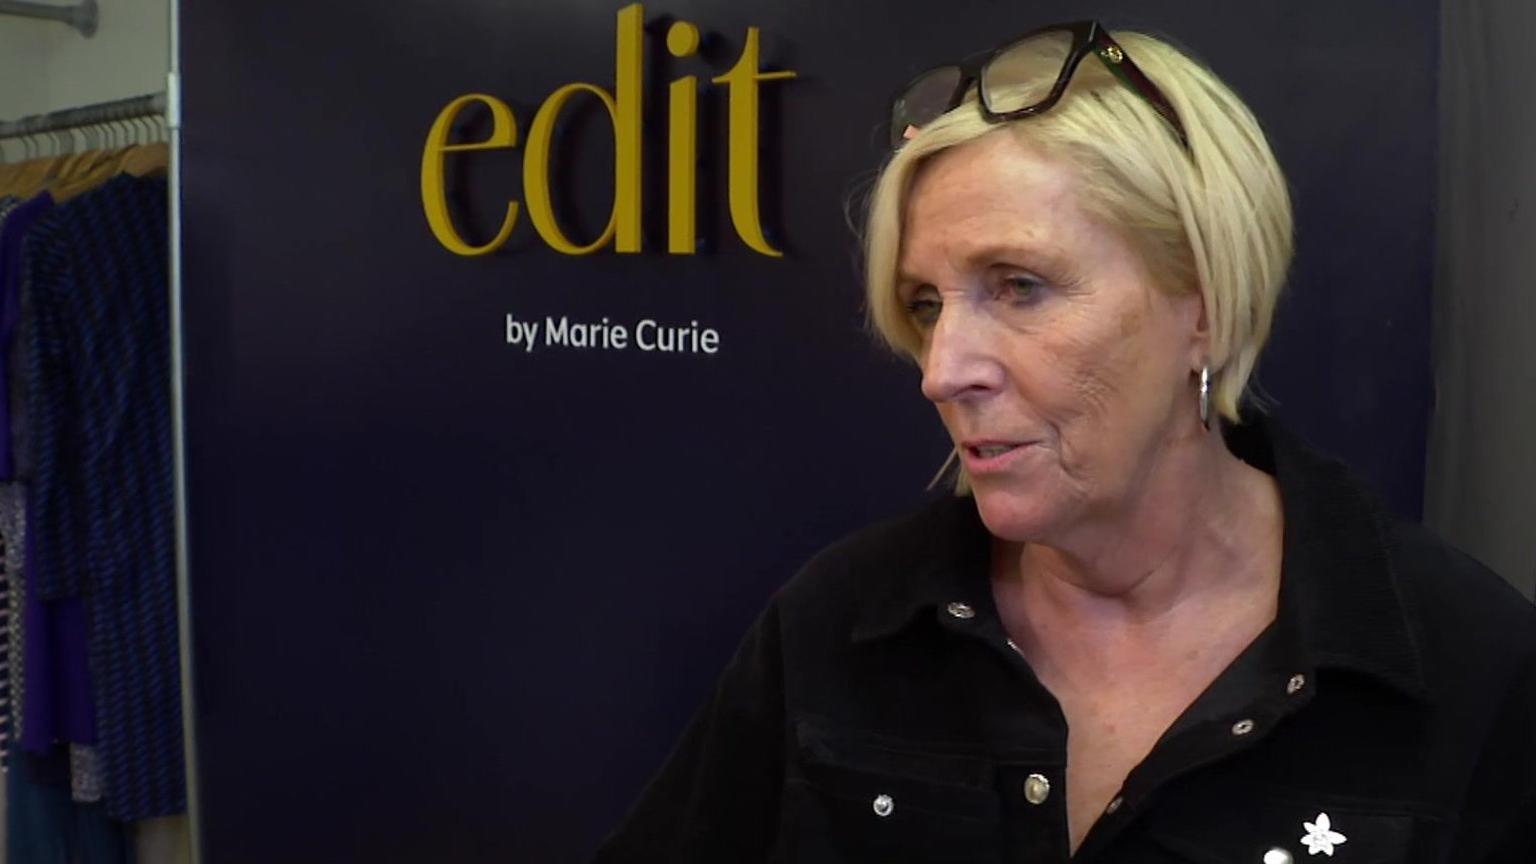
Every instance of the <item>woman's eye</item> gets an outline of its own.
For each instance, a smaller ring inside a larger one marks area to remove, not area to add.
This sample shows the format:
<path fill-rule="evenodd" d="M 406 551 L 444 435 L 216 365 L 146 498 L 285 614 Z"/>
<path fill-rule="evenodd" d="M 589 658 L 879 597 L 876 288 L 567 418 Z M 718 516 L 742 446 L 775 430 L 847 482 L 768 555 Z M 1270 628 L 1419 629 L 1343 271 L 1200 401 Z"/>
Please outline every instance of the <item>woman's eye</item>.
<path fill-rule="evenodd" d="M 942 305 L 935 292 L 928 290 L 919 290 L 905 304 L 908 313 L 914 324 L 923 329 L 930 328 L 936 324 Z"/>
<path fill-rule="evenodd" d="M 998 293 L 1002 299 L 1018 303 L 1028 303 L 1037 299 L 1045 284 L 1041 279 L 1025 274 L 1014 274 L 1005 276 L 1001 279 Z"/>

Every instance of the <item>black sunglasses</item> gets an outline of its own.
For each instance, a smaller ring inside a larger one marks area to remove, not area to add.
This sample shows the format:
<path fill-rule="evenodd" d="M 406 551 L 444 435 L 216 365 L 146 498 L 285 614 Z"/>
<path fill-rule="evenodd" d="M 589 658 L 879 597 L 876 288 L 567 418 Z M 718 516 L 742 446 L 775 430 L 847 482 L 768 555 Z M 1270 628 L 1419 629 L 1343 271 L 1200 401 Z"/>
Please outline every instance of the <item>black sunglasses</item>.
<path fill-rule="evenodd" d="M 980 111 L 989 122 L 1000 123 L 1043 113 L 1057 104 L 1081 61 L 1091 51 L 1101 60 L 1114 77 L 1146 101 L 1166 121 L 1186 151 L 1189 147 L 1187 134 L 1171 103 L 1097 21 L 1081 21 L 1036 29 L 1005 44 L 956 64 L 941 66 L 922 73 L 907 84 L 891 105 L 890 145 L 895 148 L 928 123 L 960 104 L 973 85 L 978 86 Z M 1058 69 L 1054 79 L 1047 78 L 1053 66 Z M 1054 81 L 1047 90 L 1043 81 Z"/>

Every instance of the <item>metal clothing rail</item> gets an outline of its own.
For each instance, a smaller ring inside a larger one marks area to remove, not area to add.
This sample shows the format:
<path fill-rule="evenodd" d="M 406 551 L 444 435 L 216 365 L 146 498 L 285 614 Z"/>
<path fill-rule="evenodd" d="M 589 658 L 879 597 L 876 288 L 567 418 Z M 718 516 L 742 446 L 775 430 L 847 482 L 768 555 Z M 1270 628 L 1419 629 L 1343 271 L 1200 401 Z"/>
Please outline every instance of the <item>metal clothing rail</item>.
<path fill-rule="evenodd" d="M 38 19 L 55 20 L 68 24 L 87 38 L 91 37 L 96 33 L 98 18 L 98 10 L 96 0 L 85 0 L 73 6 L 62 6 L 17 0 L 0 0 L 0 15 L 6 15 Z"/>
<path fill-rule="evenodd" d="M 160 93 L 147 95 L 35 115 L 8 122 L 0 122 L 0 139 L 16 138 L 151 116 L 165 117 L 167 104 L 166 93 Z"/>

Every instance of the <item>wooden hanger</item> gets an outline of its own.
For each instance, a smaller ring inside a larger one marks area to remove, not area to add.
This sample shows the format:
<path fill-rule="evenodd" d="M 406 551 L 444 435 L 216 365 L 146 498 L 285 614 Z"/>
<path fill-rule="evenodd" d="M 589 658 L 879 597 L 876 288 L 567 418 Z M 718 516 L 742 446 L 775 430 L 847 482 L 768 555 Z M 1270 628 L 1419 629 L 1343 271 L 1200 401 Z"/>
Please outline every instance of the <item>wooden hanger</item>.
<path fill-rule="evenodd" d="M 120 164 L 120 171 L 140 177 L 164 175 L 168 171 L 169 157 L 169 148 L 167 142 L 155 142 L 131 148 Z"/>
<path fill-rule="evenodd" d="M 119 149 L 91 151 L 91 158 L 81 160 L 72 166 L 50 185 L 49 191 L 56 202 L 62 203 L 99 186 L 119 173 L 119 166 L 129 147 Z"/>
<path fill-rule="evenodd" d="M 46 156 L 32 159 L 14 166 L 15 170 L 9 176 L 9 181 L 0 188 L 0 194 L 8 194 L 24 198 L 33 197 L 44 188 L 60 160 L 60 156 Z"/>
<path fill-rule="evenodd" d="M 154 142 L 146 145 L 135 145 L 111 151 L 90 169 L 67 181 L 50 188 L 50 192 L 56 201 L 61 203 L 91 190 L 120 174 L 126 173 L 138 177 L 165 174 L 169 159 L 169 148 L 165 142 Z"/>
<path fill-rule="evenodd" d="M 19 162 L 0 165 L 0 197 L 7 196 L 23 197 L 22 188 L 28 173 L 37 169 L 35 158 Z"/>
<path fill-rule="evenodd" d="M 169 146 L 164 141 L 116 148 L 98 148 L 31 159 L 18 163 L 0 165 L 0 196 L 8 195 L 27 198 L 47 190 L 56 201 L 65 201 L 91 190 L 120 173 L 141 177 L 166 174 L 169 162 Z"/>
<path fill-rule="evenodd" d="M 68 176 L 73 167 L 79 160 L 82 154 L 74 152 L 59 153 L 45 161 L 45 172 L 41 179 L 28 194 L 35 195 L 52 187 Z"/>

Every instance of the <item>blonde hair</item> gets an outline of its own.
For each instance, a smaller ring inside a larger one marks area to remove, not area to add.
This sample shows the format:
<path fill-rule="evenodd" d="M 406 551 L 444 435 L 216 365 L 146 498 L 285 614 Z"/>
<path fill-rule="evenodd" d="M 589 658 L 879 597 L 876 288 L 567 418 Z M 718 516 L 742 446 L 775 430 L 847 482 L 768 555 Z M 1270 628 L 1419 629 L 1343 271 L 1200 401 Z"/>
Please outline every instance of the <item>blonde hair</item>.
<path fill-rule="evenodd" d="M 1134 243 L 1162 289 L 1177 293 L 1201 291 L 1210 333 L 1211 400 L 1213 411 L 1236 423 L 1241 399 L 1265 341 L 1293 252 L 1292 212 L 1286 182 L 1258 122 L 1241 100 L 1214 74 L 1167 43 L 1143 34 L 1116 32 L 1113 37 L 1171 102 L 1189 137 L 1187 153 L 1166 121 L 1138 94 L 1112 76 L 1093 55 L 1084 58 L 1061 102 L 1040 115 L 998 125 L 982 117 L 973 92 L 962 104 L 921 129 L 889 158 L 877 179 L 870 202 L 865 235 L 867 311 L 871 323 L 888 344 L 915 357 L 922 341 L 895 290 L 903 216 L 914 177 L 929 156 L 988 134 L 1013 134 L 1046 157 L 1062 159 L 1077 170 L 1085 208 Z M 1060 66 L 1021 59 L 1013 74 L 1055 76 Z M 1040 81 L 1020 83 L 1038 90 Z"/>

